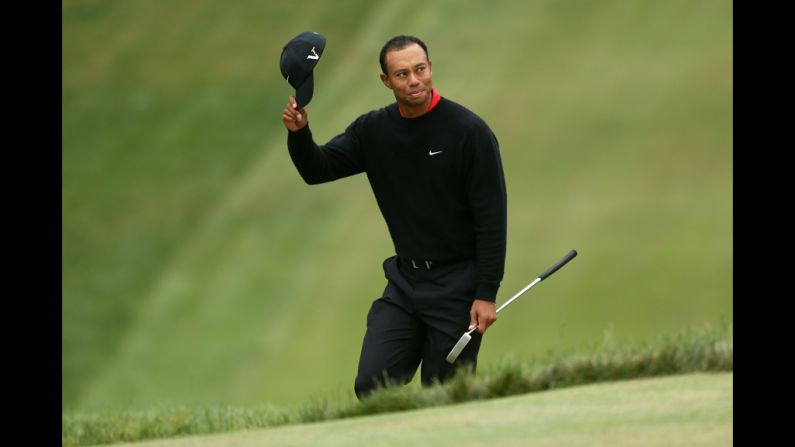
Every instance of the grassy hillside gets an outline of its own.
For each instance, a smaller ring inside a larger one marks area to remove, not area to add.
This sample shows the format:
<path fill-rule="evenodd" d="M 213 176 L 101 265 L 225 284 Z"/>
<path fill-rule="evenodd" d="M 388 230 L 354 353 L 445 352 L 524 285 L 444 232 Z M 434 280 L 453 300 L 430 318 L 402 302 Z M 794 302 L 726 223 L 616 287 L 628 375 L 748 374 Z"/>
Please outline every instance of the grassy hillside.
<path fill-rule="evenodd" d="M 393 2 L 303 2 L 300 8 L 288 3 L 240 1 L 109 2 L 67 0 L 63 2 L 63 353 L 62 362 L 63 404 L 66 409 L 141 408 L 160 403 L 289 403 L 334 389 L 350 399 L 367 308 L 384 288 L 381 261 L 394 251 L 364 176 L 315 187 L 303 185 L 287 154 L 280 115 L 290 89 L 277 68 L 282 44 L 303 30 L 320 31 L 329 42 L 316 71 L 315 97 L 308 109 L 315 138 L 324 143 L 360 114 L 391 102 L 391 95 L 378 81 L 377 53 L 384 41 L 398 33 L 418 34 L 428 43 L 436 88 L 444 95 L 471 108 L 491 125 L 501 144 L 509 198 L 508 256 L 500 303 L 573 247 L 581 254 L 552 279 L 536 287 L 501 316 L 484 341 L 480 361 L 486 365 L 509 353 L 518 358 L 533 358 L 604 342 L 621 343 L 700 323 L 732 319 L 732 3 L 726 0 L 698 2 L 608 1 L 495 1 L 462 8 L 456 1 L 428 1 L 418 10 Z"/>

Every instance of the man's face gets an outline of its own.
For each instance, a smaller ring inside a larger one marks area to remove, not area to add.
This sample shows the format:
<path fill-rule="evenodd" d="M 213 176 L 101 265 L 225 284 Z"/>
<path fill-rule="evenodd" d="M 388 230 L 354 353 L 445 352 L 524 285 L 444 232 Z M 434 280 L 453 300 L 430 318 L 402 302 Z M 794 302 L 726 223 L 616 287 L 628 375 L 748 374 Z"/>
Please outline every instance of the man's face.
<path fill-rule="evenodd" d="M 392 90 L 398 103 L 407 108 L 416 108 L 430 103 L 432 94 L 432 79 L 431 62 L 427 57 L 423 49 L 416 42 L 400 50 L 388 51 L 385 56 L 387 75 L 381 74 L 381 79 L 387 87 Z"/>

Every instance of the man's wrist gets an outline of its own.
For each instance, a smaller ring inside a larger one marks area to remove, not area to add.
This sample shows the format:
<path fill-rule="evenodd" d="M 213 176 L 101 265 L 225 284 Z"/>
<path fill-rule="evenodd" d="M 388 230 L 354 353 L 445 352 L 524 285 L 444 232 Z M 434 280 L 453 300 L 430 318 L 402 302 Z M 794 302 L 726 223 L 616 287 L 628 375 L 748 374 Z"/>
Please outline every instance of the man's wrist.
<path fill-rule="evenodd" d="M 476 299 L 492 302 L 492 303 L 496 302 L 496 296 L 499 285 L 496 285 L 488 283 L 481 283 L 477 285 L 477 286 L 475 295 Z"/>

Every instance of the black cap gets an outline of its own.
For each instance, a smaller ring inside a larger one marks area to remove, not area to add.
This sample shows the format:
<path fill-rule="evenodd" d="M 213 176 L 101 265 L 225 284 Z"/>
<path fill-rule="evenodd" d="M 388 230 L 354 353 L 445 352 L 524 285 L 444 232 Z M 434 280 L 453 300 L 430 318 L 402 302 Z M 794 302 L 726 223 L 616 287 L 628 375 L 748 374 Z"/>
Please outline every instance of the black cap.
<path fill-rule="evenodd" d="M 323 52 L 326 41 L 325 37 L 315 32 L 304 32 L 289 41 L 283 48 L 280 61 L 281 72 L 290 85 L 296 89 L 296 102 L 299 109 L 305 106 L 311 101 L 313 93 L 313 70 Z"/>

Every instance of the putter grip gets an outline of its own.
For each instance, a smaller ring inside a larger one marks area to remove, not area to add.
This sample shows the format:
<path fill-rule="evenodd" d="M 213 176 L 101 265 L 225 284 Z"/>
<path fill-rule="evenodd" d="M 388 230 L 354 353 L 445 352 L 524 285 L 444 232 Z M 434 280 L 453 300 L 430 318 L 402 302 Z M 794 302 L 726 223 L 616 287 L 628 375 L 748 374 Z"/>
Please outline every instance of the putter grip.
<path fill-rule="evenodd" d="M 538 277 L 542 280 L 551 275 L 567 263 L 577 255 L 577 252 L 574 250 L 572 250 L 568 253 L 555 264 Z"/>

